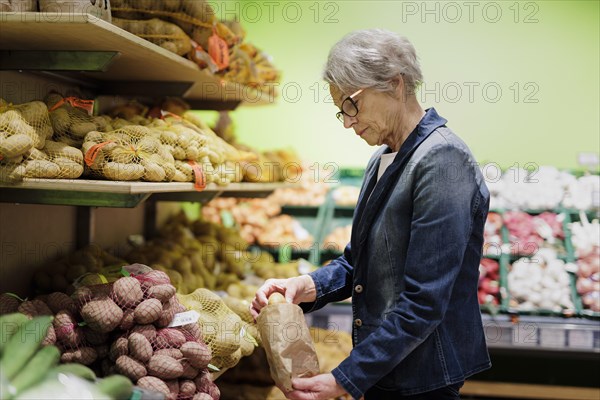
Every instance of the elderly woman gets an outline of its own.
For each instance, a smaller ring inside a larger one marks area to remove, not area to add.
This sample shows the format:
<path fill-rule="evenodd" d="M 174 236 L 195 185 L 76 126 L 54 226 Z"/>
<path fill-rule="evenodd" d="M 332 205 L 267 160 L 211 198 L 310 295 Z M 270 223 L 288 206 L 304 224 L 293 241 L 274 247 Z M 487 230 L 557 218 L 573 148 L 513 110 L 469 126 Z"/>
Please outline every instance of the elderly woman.
<path fill-rule="evenodd" d="M 291 399 L 329 399 L 348 392 L 354 399 L 457 399 L 465 378 L 490 367 L 477 297 L 480 258 L 482 254 L 483 232 L 489 205 L 489 193 L 474 158 L 466 144 L 446 126 L 447 121 L 432 108 L 423 111 L 414 93 L 423 78 L 414 47 L 407 39 L 391 32 L 380 30 L 366 30 L 348 34 L 330 52 L 324 75 L 338 110 L 336 117 L 369 144 L 381 146 L 373 155 L 367 167 L 353 221 L 351 240 L 342 256 L 311 274 L 289 279 L 270 279 L 257 291 L 251 310 L 255 316 L 267 303 L 268 296 L 275 291 L 283 293 L 288 301 L 298 304 L 308 313 L 329 303 L 352 297 L 354 348 L 349 357 L 330 373 L 293 380 L 294 391 L 286 395 Z"/>

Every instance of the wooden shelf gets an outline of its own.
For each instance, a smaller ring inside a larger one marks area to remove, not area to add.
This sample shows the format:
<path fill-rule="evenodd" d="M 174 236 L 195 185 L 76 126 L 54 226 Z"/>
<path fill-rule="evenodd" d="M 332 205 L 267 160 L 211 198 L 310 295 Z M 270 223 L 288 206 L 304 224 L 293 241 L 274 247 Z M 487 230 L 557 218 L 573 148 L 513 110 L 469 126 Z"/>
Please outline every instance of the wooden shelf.
<path fill-rule="evenodd" d="M 33 13 L 0 13 L 1 32 L 0 39 L 0 50 L 12 50 L 16 52 L 29 52 L 27 60 L 31 60 L 31 52 L 67 51 L 92 52 L 116 52 L 117 54 L 103 72 L 60 72 L 69 77 L 75 76 L 85 81 L 93 80 L 101 92 L 103 86 L 110 87 L 114 94 L 133 94 L 146 95 L 153 94 L 181 96 L 193 103 L 202 104 L 209 102 L 229 103 L 233 107 L 242 102 L 249 104 L 268 104 L 274 102 L 274 96 L 240 84 L 225 82 L 201 69 L 193 62 L 91 15 L 77 15 L 57 13 Z M 5 60 L 5 69 L 25 69 L 14 66 L 16 60 Z M 59 62 L 53 71 L 73 70 L 73 65 L 61 66 Z M 161 89 L 155 90 L 154 84 Z M 26 66 L 31 69 L 30 62 Z M 82 68 L 88 71 L 90 67 Z"/>
<path fill-rule="evenodd" d="M 17 184 L 0 184 L 0 202 L 11 203 L 61 205 L 112 207 L 135 207 L 142 202 L 149 199 L 160 201 L 183 201 L 206 202 L 217 196 L 244 197 L 265 197 L 278 188 L 294 186 L 286 183 L 235 183 L 225 186 L 210 184 L 202 191 L 195 190 L 193 183 L 163 182 L 165 183 L 112 181 L 76 179 L 25 179 L 25 181 Z"/>

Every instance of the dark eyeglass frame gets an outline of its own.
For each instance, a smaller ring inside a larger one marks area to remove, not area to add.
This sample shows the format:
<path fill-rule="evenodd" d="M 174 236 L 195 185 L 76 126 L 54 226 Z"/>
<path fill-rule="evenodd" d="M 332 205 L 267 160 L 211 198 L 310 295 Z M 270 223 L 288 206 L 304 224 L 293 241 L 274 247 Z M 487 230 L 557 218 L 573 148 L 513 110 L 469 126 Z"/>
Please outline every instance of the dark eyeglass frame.
<path fill-rule="evenodd" d="M 340 122 L 344 123 L 344 115 L 347 115 L 349 117 L 354 117 L 358 114 L 359 110 L 354 98 L 355 97 L 361 93 L 365 89 L 359 89 L 345 99 L 343 101 L 341 105 L 340 109 L 341 110 L 336 113 L 336 117 Z M 348 101 L 350 101 L 356 112 L 352 114 L 344 111 L 344 104 Z"/>

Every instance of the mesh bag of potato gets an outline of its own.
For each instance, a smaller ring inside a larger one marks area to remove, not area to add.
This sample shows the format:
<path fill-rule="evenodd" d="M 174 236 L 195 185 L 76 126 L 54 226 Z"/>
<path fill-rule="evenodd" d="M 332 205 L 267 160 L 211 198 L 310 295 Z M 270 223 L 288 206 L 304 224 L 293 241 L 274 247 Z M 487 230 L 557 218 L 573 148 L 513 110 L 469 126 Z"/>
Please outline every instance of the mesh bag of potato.
<path fill-rule="evenodd" d="M 191 40 L 180 27 L 174 24 L 155 18 L 148 20 L 130 20 L 118 18 L 114 18 L 112 23 L 117 26 L 139 37 L 149 41 L 174 53 L 183 56 L 190 52 L 192 48 Z"/>
<path fill-rule="evenodd" d="M 244 355 L 251 354 L 256 344 L 255 333 L 249 325 L 241 320 L 239 316 L 230 310 L 219 296 L 209 290 L 200 288 L 188 295 L 177 295 L 178 299 L 187 309 L 196 311 L 200 315 L 198 322 L 202 332 L 204 341 L 210 348 L 213 357 L 210 363 L 221 369 L 221 374 L 226 369 L 235 366 Z"/>
<path fill-rule="evenodd" d="M 14 106 L 0 102 L 0 182 L 18 182 L 25 178 L 67 178 L 71 179 L 79 177 L 83 171 L 83 157 L 80 150 L 62 143 L 58 143 L 48 140 L 52 135 L 52 130 L 48 116 L 48 110 L 43 102 L 32 102 Z"/>
<path fill-rule="evenodd" d="M 61 142 L 74 147 L 80 148 L 87 133 L 93 131 L 105 131 L 107 128 L 107 120 L 103 117 L 93 117 L 92 115 L 94 104 L 94 100 L 84 100 L 73 97 L 64 97 L 56 93 L 52 93 L 45 97 L 45 102 L 48 107 L 50 119 L 54 133 L 53 138 L 56 141 Z"/>
<path fill-rule="evenodd" d="M 242 177 L 240 166 L 237 161 L 249 156 L 240 152 L 228 145 L 213 133 L 206 131 L 190 122 L 175 115 L 168 115 L 160 119 L 155 120 L 149 125 L 153 128 L 161 131 L 161 141 L 169 150 L 175 159 L 179 170 L 185 173 L 189 180 L 197 179 L 199 174 L 203 174 L 206 183 L 215 183 L 221 185 L 241 181 Z"/>
<path fill-rule="evenodd" d="M 154 182 L 169 181 L 187 181 L 187 177 L 176 168 L 175 161 L 169 151 L 162 144 L 160 140 L 160 132 L 143 126 L 131 125 L 110 132 L 104 133 L 93 131 L 86 135 L 82 148 L 85 155 L 85 161 L 91 175 L 95 175 L 111 180 L 132 181 L 141 179 Z"/>
<path fill-rule="evenodd" d="M 210 48 L 211 43 L 218 35 L 219 41 L 224 42 L 225 49 L 239 40 L 238 36 L 225 24 L 218 22 L 209 2 L 202 0 L 169 0 L 165 1 L 143 0 L 112 0 L 111 5 L 113 17 L 129 19 L 144 19 L 156 17 L 169 21 L 177 25 L 190 37 L 204 48 Z"/>

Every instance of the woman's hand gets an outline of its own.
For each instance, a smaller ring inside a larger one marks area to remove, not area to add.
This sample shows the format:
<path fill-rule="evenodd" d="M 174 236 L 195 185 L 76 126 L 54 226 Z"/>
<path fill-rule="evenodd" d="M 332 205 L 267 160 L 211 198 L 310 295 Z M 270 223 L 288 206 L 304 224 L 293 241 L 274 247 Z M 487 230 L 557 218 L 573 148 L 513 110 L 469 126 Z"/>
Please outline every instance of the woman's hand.
<path fill-rule="evenodd" d="M 325 400 L 335 398 L 347 393 L 336 381 L 331 373 L 327 373 L 308 378 L 297 378 L 292 380 L 292 385 L 295 390 L 286 394 L 286 398 L 293 400 Z"/>
<path fill-rule="evenodd" d="M 268 298 L 272 293 L 277 292 L 282 293 L 285 297 L 287 302 L 297 304 L 304 302 L 312 302 L 316 300 L 316 290 L 314 280 L 308 275 L 301 275 L 303 276 L 285 279 L 269 279 L 260 287 L 256 293 L 250 309 L 252 316 L 256 319 L 261 309 L 268 304 Z"/>

